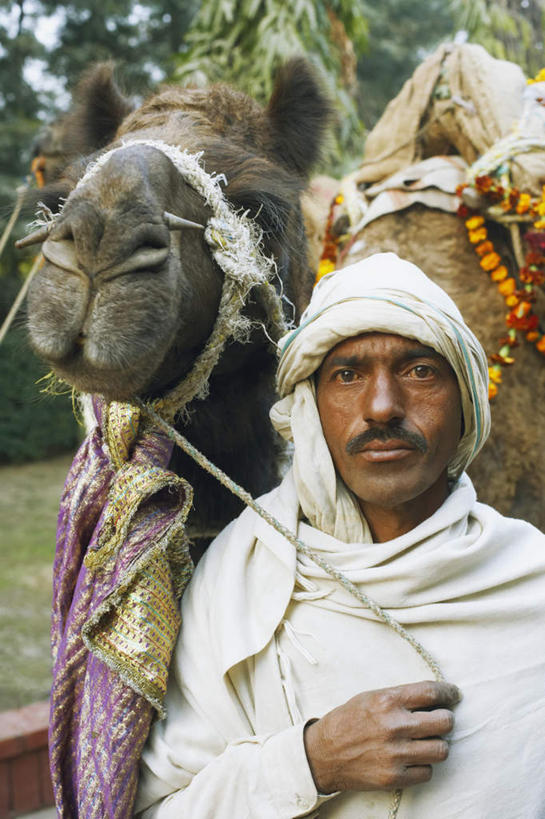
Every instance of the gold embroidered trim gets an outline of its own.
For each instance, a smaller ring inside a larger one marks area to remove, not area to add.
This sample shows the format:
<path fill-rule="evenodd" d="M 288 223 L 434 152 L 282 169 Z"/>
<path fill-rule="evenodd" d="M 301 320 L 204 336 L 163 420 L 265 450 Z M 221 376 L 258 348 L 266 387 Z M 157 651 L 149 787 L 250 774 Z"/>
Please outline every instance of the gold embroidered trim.
<path fill-rule="evenodd" d="M 192 492 L 188 484 L 186 499 L 167 532 L 130 567 L 120 581 L 114 593 L 108 597 L 82 628 L 82 638 L 88 649 L 117 673 L 134 690 L 143 696 L 164 716 L 162 701 L 166 690 L 169 663 L 180 624 L 178 600 L 193 571 L 185 529 L 185 522 L 192 503 Z"/>
<path fill-rule="evenodd" d="M 117 671 L 132 688 L 140 693 L 160 711 L 167 685 L 169 663 L 181 621 L 178 604 L 174 597 L 170 565 L 166 555 L 162 553 L 137 574 L 125 593 L 124 599 L 103 618 L 97 631 L 89 636 L 93 653 Z"/>
<path fill-rule="evenodd" d="M 140 425 L 141 412 L 138 407 L 124 402 L 111 402 L 108 406 L 104 426 L 104 437 L 109 450 L 110 459 L 115 469 L 119 470 L 129 459 L 130 452 L 137 438 Z"/>

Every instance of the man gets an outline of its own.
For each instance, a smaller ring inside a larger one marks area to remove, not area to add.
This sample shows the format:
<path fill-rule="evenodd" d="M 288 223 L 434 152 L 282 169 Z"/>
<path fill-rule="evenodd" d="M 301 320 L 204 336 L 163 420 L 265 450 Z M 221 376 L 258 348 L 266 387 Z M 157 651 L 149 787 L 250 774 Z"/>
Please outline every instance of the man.
<path fill-rule="evenodd" d="M 545 738 L 542 726 L 545 704 L 545 536 L 528 524 L 506 518 L 478 502 L 464 470 L 483 444 L 489 431 L 486 355 L 448 296 L 415 267 L 391 254 L 380 254 L 322 279 L 298 328 L 282 341 L 277 383 L 282 398 L 270 413 L 276 428 L 294 444 L 293 465 L 280 486 L 262 500 L 264 507 L 340 574 L 337 580 L 249 509 L 212 543 L 183 598 L 182 627 L 166 701 L 167 719 L 156 724 L 144 755 L 138 807 L 145 818 L 284 819 L 303 816 L 378 819 L 395 816 L 416 819 L 536 819 L 545 815 Z M 354 596 L 347 581 L 382 607 L 374 613 Z"/>

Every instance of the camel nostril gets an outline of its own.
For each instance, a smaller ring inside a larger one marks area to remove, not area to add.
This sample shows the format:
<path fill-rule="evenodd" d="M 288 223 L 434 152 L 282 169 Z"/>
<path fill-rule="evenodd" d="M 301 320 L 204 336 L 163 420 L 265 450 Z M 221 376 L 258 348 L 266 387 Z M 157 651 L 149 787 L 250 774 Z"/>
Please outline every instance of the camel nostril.
<path fill-rule="evenodd" d="M 108 239 L 111 245 L 115 240 L 116 248 L 115 253 L 109 252 L 107 254 L 113 263 L 104 268 L 105 279 L 128 272 L 145 269 L 150 271 L 156 269 L 164 264 L 170 252 L 170 237 L 168 229 L 163 224 L 149 223 L 140 225 L 136 230 L 128 230 L 124 236 L 117 230 L 107 232 Z M 104 243 L 104 251 L 106 251 L 106 243 Z"/>
<path fill-rule="evenodd" d="M 166 261 L 170 252 L 169 247 L 157 247 L 143 246 L 134 251 L 129 257 L 109 271 L 105 278 L 111 278 L 126 273 L 141 270 L 153 271 L 162 266 Z"/>
<path fill-rule="evenodd" d="M 139 226 L 137 230 L 133 231 L 131 238 L 131 243 L 133 248 L 133 252 L 137 252 L 140 248 L 147 249 L 164 249 L 169 247 L 170 241 L 170 235 L 168 230 L 164 224 L 152 223 L 148 223 Z"/>
<path fill-rule="evenodd" d="M 145 234 L 143 237 L 140 237 L 141 248 L 158 250 L 168 248 L 170 242 L 170 238 L 169 234 L 165 234 L 161 231 L 157 233 L 153 231 Z"/>
<path fill-rule="evenodd" d="M 78 261 L 75 244 L 73 240 L 68 238 L 58 239 L 49 238 L 43 243 L 42 250 L 43 255 L 48 262 L 66 271 L 82 275 L 82 271 Z"/>
<path fill-rule="evenodd" d="M 114 263 L 103 269 L 102 277 L 107 280 L 123 274 L 144 270 L 152 272 L 162 266 L 166 261 L 170 252 L 170 233 L 164 224 L 149 223 L 141 225 L 124 237 L 115 232 L 117 243 Z M 111 240 L 114 234 L 109 232 L 107 237 Z"/>

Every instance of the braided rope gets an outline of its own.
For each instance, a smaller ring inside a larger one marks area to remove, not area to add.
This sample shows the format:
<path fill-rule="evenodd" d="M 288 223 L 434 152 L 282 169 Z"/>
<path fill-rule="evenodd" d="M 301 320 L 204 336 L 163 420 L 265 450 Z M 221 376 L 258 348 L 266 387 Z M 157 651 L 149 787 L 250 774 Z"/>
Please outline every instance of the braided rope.
<path fill-rule="evenodd" d="M 402 790 L 397 790 L 393 793 L 391 805 L 389 810 L 388 819 L 396 819 L 399 809 L 401 801 L 402 795 Z"/>
<path fill-rule="evenodd" d="M 34 261 L 31 269 L 21 287 L 0 329 L 0 344 L 2 343 L 27 293 L 32 281 L 43 261 L 43 255 L 39 253 Z"/>
<path fill-rule="evenodd" d="M 236 283 L 226 277 L 222 293 L 216 322 L 204 348 L 195 361 L 191 370 L 180 383 L 164 396 L 154 401 L 154 406 L 163 418 L 174 420 L 175 416 L 183 412 L 188 403 L 195 398 L 203 399 L 207 397 L 209 386 L 209 378 L 218 361 L 228 339 L 232 335 L 240 309 L 240 303 Z"/>
<path fill-rule="evenodd" d="M 28 182 L 17 187 L 16 192 L 16 201 L 11 215 L 0 239 L 0 257 L 4 250 L 21 210 L 24 200 L 27 189 L 28 190 L 29 186 Z"/>
<path fill-rule="evenodd" d="M 31 282 L 38 268 L 41 254 L 34 261 L 33 265 L 30 272 L 21 287 L 0 329 L 0 344 L 2 343 L 25 297 Z M 29 183 L 28 182 L 17 187 L 16 192 L 16 201 L 11 215 L 0 239 L 0 257 L 3 252 L 22 208 L 26 192 L 29 187 Z"/>
<path fill-rule="evenodd" d="M 137 397 L 134 403 L 163 430 L 168 437 L 194 460 L 288 540 L 298 552 L 304 555 L 340 584 L 363 605 L 374 613 L 376 617 L 389 627 L 410 645 L 428 666 L 437 681 L 443 681 L 444 677 L 437 662 L 421 643 L 384 609 L 364 593 L 341 572 L 318 555 L 255 500 L 250 494 L 215 465 L 183 436 L 169 425 L 155 410 Z M 402 796 L 402 790 L 396 790 L 393 794 L 389 810 L 388 819 L 396 819 Z"/>

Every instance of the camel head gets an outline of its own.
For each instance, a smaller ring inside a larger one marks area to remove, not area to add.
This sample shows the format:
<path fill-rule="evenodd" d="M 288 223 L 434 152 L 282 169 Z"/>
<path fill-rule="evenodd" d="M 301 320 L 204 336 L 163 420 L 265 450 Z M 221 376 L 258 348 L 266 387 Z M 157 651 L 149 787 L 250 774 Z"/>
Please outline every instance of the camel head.
<path fill-rule="evenodd" d="M 58 216 L 36 236 L 43 239 L 44 262 L 29 292 L 28 321 L 32 347 L 61 378 L 84 392 L 100 392 L 109 399 L 124 400 L 135 394 L 158 395 L 181 379 L 208 338 L 217 315 L 224 273 L 214 260 L 204 230 L 213 212 L 203 196 L 165 153 L 152 145 L 156 141 L 200 155 L 199 161 L 207 174 L 225 176 L 224 194 L 233 207 L 256 220 L 262 233 L 262 251 L 274 258 L 287 295 L 298 308 L 303 306 L 311 283 L 305 260 L 304 235 L 298 200 L 318 152 L 329 114 L 328 104 L 306 62 L 297 58 L 280 70 L 269 105 L 264 109 L 246 96 L 220 84 L 204 90 L 167 87 L 130 114 L 116 88 L 102 98 L 113 100 L 115 109 L 106 121 L 106 134 L 116 133 L 108 145 L 93 121 L 93 135 L 71 134 L 72 145 L 94 142 L 100 150 L 70 163 L 53 185 L 43 189 L 43 200 Z M 66 119 L 68 129 L 88 128 L 97 100 L 78 101 L 76 117 Z M 259 316 L 258 305 L 248 307 Z M 98 161 L 89 174 L 90 163 Z"/>

